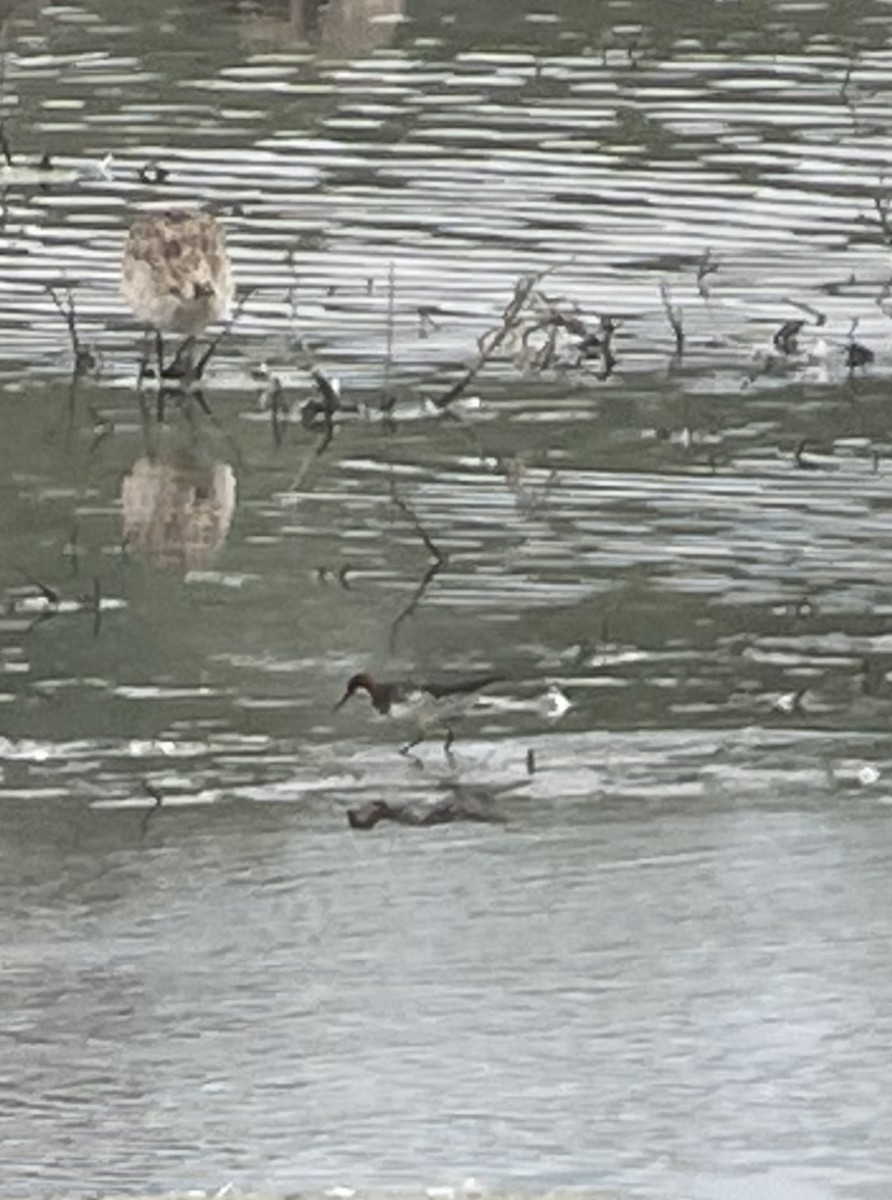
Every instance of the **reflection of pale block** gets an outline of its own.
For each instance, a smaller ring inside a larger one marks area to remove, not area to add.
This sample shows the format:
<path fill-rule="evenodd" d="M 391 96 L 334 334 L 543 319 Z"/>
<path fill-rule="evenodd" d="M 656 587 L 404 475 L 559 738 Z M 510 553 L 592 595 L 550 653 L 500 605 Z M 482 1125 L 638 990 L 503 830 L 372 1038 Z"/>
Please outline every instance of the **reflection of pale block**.
<path fill-rule="evenodd" d="M 206 466 L 162 462 L 142 458 L 136 462 L 122 484 L 123 531 L 125 540 L 136 547 L 156 566 L 190 569 L 209 565 L 221 548 L 230 527 L 235 508 L 236 484 L 234 472 L 228 464 L 219 463 Z"/>
<path fill-rule="evenodd" d="M 405 18 L 405 0 L 330 0 L 322 6 L 303 0 L 290 0 L 287 18 L 272 15 L 259 6 L 247 6 L 241 26 L 246 39 L 253 43 L 284 45 L 308 42 L 328 54 L 351 57 L 369 53 L 377 47 L 388 45 L 397 27 Z"/>

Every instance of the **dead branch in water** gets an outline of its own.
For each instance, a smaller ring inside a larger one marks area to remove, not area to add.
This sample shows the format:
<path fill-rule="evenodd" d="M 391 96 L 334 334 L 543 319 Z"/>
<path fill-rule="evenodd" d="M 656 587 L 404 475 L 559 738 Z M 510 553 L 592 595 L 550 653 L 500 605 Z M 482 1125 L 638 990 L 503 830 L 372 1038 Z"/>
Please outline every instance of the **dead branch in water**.
<path fill-rule="evenodd" d="M 323 420 L 323 436 L 316 448 L 314 458 L 319 456 L 329 447 L 334 435 L 334 417 L 341 406 L 339 386 L 336 381 L 331 381 L 319 367 L 312 367 L 310 373 L 319 393 L 319 398 L 311 397 L 303 407 L 301 415 L 303 424 L 307 427 L 312 426 L 320 415 Z"/>
<path fill-rule="evenodd" d="M 292 485 L 295 489 L 302 485 L 312 465 L 325 451 L 333 440 L 335 428 L 334 416 L 343 408 L 338 380 L 330 378 L 316 363 L 311 350 L 302 339 L 298 339 L 297 347 L 303 360 L 302 365 L 314 382 L 318 395 L 312 396 L 305 402 L 301 411 L 301 421 L 305 428 L 313 429 L 321 416 L 322 422 L 322 436 L 318 443 L 306 454 Z"/>
<path fill-rule="evenodd" d="M 675 338 L 676 348 L 675 353 L 676 357 L 681 358 L 683 354 L 685 341 L 683 326 L 683 313 L 681 308 L 673 304 L 669 285 L 662 279 L 659 286 L 661 298 L 665 315 Z"/>
<path fill-rule="evenodd" d="M 846 365 L 850 373 L 857 369 L 868 365 L 874 361 L 876 355 L 870 348 L 855 340 L 855 336 L 859 323 L 859 317 L 852 319 L 846 342 Z"/>
<path fill-rule="evenodd" d="M 71 342 L 74 359 L 74 366 L 73 375 L 76 380 L 97 366 L 96 359 L 92 350 L 81 342 L 78 332 L 75 302 L 71 287 L 65 284 L 65 303 L 60 297 L 55 287 L 47 284 L 47 290 L 57 309 L 65 321 Z"/>
<path fill-rule="evenodd" d="M 782 354 L 789 356 L 797 353 L 799 349 L 798 336 L 807 322 L 800 319 L 793 319 L 783 322 L 773 335 L 772 344 Z"/>
<path fill-rule="evenodd" d="M 445 551 L 441 550 L 421 524 L 416 514 L 399 492 L 395 483 L 391 482 L 390 492 L 392 503 L 400 510 L 407 519 L 433 559 L 442 566 L 447 562 L 448 557 Z"/>
<path fill-rule="evenodd" d="M 267 380 L 259 393 L 258 400 L 259 407 L 263 410 L 269 410 L 274 444 L 277 449 L 281 448 L 284 442 L 290 406 L 286 398 L 284 386 L 279 376 L 268 372 L 264 366 L 255 373 L 255 378 Z"/>
<path fill-rule="evenodd" d="M 92 632 L 95 639 L 101 633 L 103 601 L 102 584 L 98 575 L 93 578 L 92 591 L 88 594 L 80 593 L 69 599 L 64 598 L 59 591 L 31 575 L 23 569 L 16 568 L 32 591 L 24 590 L 7 600 L 7 614 L 36 614 L 27 631 L 31 632 L 40 623 L 65 613 L 72 614 L 93 613 Z"/>
<path fill-rule="evenodd" d="M 93 634 L 94 638 L 98 638 L 101 630 L 102 612 L 102 596 L 101 581 L 98 575 L 94 576 L 92 602 L 93 612 Z"/>
<path fill-rule="evenodd" d="M 804 313 L 809 317 L 813 319 L 816 326 L 821 327 L 825 325 L 827 318 L 825 313 L 811 305 L 803 301 L 790 297 L 784 297 L 784 302 Z"/>
<path fill-rule="evenodd" d="M 719 268 L 718 262 L 713 258 L 711 249 L 707 248 L 704 252 L 698 264 L 696 279 L 699 293 L 704 302 L 709 299 L 709 288 L 707 282 L 709 276 L 718 272 Z"/>
<path fill-rule="evenodd" d="M 148 795 L 154 802 L 152 806 L 143 814 L 140 822 L 141 838 L 145 838 L 150 824 L 152 820 L 161 808 L 164 801 L 163 793 L 157 788 L 147 779 L 143 778 L 141 781 L 143 788 Z"/>
<path fill-rule="evenodd" d="M 840 85 L 839 92 L 840 98 L 844 103 L 849 104 L 848 90 L 854 70 L 857 64 L 857 55 L 852 55 L 848 62 L 842 79 Z"/>
<path fill-rule="evenodd" d="M 496 328 L 481 336 L 479 340 L 477 357 L 460 378 L 441 396 L 433 399 L 433 404 L 442 411 L 459 398 L 487 363 L 492 359 L 508 338 L 520 328 L 522 314 L 540 280 L 559 268 L 552 267 L 532 275 L 522 276 L 515 285 L 513 296 L 503 311 L 500 323 Z"/>
<path fill-rule="evenodd" d="M 559 366 L 580 366 L 585 360 L 600 358 L 603 364 L 602 378 L 606 378 L 612 371 L 616 361 L 612 351 L 612 339 L 618 323 L 610 316 L 602 315 L 595 330 L 582 316 L 577 305 L 550 297 L 540 290 L 536 290 L 532 299 L 536 309 L 536 317 L 523 331 L 521 342 L 528 366 L 536 372 Z M 560 354 L 559 337 L 561 332 L 576 340 L 572 348 L 573 358 L 569 361 Z M 531 338 L 546 330 L 545 342 L 535 350 L 530 349 Z"/>
<path fill-rule="evenodd" d="M 892 245 L 892 223 L 890 223 L 890 206 L 891 202 L 888 193 L 881 195 L 874 195 L 873 200 L 880 226 L 881 234 L 884 242 L 888 245 Z"/>
<path fill-rule="evenodd" d="M 29 633 L 39 624 L 57 615 L 60 611 L 61 597 L 56 590 L 32 576 L 22 568 L 18 568 L 18 572 L 24 577 L 29 585 L 37 590 L 45 603 L 45 607 L 38 612 L 34 620 L 28 627 Z M 16 604 L 12 604 L 12 611 L 15 611 Z"/>
<path fill-rule="evenodd" d="M 395 483 L 392 481 L 390 491 L 392 502 L 406 518 L 424 545 L 432 560 L 419 582 L 409 601 L 390 624 L 389 649 L 391 654 L 395 654 L 400 629 L 406 620 L 414 613 L 436 575 L 448 564 L 448 554 L 440 548 L 420 522 L 414 511 L 400 493 Z"/>
<path fill-rule="evenodd" d="M 416 610 L 430 585 L 445 565 L 445 560 L 432 562 L 425 571 L 408 603 L 400 612 L 391 624 L 389 639 L 389 653 L 396 654 L 399 632 L 403 624 Z"/>
<path fill-rule="evenodd" d="M 391 390 L 391 378 L 393 366 L 393 354 L 395 323 L 395 270 L 392 262 L 390 263 L 388 276 L 387 315 L 385 337 L 385 353 L 383 371 L 383 382 L 380 407 L 385 420 L 389 417 L 395 404 L 395 399 Z"/>

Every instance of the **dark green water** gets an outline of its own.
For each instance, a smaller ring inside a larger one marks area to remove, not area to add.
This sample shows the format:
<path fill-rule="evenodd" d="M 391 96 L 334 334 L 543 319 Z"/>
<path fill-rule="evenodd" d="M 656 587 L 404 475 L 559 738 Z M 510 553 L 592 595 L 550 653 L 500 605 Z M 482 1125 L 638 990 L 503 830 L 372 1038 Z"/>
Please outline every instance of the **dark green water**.
<path fill-rule="evenodd" d="M 537 1192 L 564 1186 L 675 1200 L 880 1198 L 892 1188 L 888 1127 L 891 606 L 889 254 L 884 242 L 892 17 L 884 4 L 681 4 L 336 2 L 315 14 L 296 4 L 24 3 L 4 18 L 2 111 L 13 162 L 5 168 L 0 246 L 0 1175 L 5 1196 L 175 1190 L 438 1187 Z M 244 308 L 211 364 L 201 405 L 171 398 L 159 423 L 152 388 L 136 392 L 141 335 L 116 292 L 125 229 L 143 206 L 211 204 L 226 229 Z M 397 752 L 411 731 L 382 721 L 359 699 L 333 712 L 349 675 L 447 669 L 504 675 L 460 729 L 451 766 L 434 740 L 411 762 Z M 376 798 L 426 809 L 459 787 L 486 791 L 504 822 L 351 831 L 346 810 Z M 444 416 L 438 407 L 530 272 L 544 272 L 512 332 Z M 316 366 L 342 387 L 332 438 L 301 420 Z M 592 329 L 614 320 L 613 361 L 578 355 L 573 320 Z M 51 286 L 93 359 L 74 379 L 70 335 Z M 556 717 L 547 698 L 555 686 L 571 704 Z M 54 171 L 38 181 L 32 168 L 48 151 Z M 685 332 L 678 356 L 667 305 Z M 775 334 L 801 319 L 795 346 Z M 874 357 L 852 368 L 853 343 Z"/>

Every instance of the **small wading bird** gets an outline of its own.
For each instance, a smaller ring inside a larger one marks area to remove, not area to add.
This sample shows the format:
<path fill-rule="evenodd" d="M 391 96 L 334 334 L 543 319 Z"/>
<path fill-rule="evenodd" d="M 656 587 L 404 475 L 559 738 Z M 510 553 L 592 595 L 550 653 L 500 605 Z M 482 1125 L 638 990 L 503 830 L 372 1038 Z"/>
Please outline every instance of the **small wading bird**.
<path fill-rule="evenodd" d="M 339 709 L 359 691 L 366 691 L 374 708 L 383 715 L 414 721 L 418 728 L 418 735 L 400 749 L 402 754 L 407 754 L 426 737 L 430 729 L 439 728 L 445 732 L 444 750 L 448 757 L 455 738 L 451 723 L 473 705 L 477 693 L 487 686 L 502 681 L 503 676 L 492 673 L 467 676 L 446 676 L 424 681 L 402 680 L 379 681 L 366 673 L 357 673 L 348 680 L 344 694 L 334 709 Z"/>
<path fill-rule="evenodd" d="M 210 324 L 225 320 L 229 314 L 234 288 L 230 264 L 223 231 L 212 215 L 196 210 L 172 209 L 141 215 L 131 226 L 124 249 L 121 293 L 138 318 L 154 331 L 158 378 L 199 378 L 210 353 L 209 349 L 193 369 L 193 355 L 196 337 Z M 163 338 L 165 332 L 179 334 L 184 338 L 170 364 L 165 369 Z M 141 375 L 145 373 L 147 362 L 144 354 Z"/>

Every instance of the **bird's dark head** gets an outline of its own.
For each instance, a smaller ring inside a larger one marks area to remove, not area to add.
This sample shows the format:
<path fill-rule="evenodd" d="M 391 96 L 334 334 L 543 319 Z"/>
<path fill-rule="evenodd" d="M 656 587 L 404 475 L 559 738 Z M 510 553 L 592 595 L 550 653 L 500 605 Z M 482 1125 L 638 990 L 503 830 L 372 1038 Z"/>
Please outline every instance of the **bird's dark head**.
<path fill-rule="evenodd" d="M 370 696 L 374 697 L 375 693 L 375 684 L 373 679 L 366 673 L 356 673 L 348 680 L 345 691 L 341 699 L 335 706 L 335 710 L 339 709 L 358 691 L 363 690 L 367 692 Z"/>

